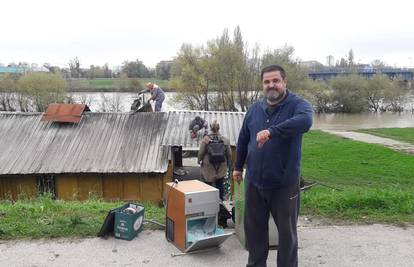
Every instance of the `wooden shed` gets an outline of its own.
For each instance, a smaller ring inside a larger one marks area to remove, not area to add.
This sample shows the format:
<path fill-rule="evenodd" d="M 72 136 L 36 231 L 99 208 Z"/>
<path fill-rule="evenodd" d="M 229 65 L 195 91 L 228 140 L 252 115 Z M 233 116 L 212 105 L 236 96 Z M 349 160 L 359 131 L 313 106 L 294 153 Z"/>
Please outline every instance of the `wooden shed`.
<path fill-rule="evenodd" d="M 8 198 L 15 199 L 21 195 L 34 196 L 39 192 L 52 191 L 58 199 L 86 199 L 91 196 L 99 196 L 109 200 L 132 200 L 157 202 L 162 199 L 164 184 L 172 179 L 172 167 L 168 159 L 169 149 L 161 145 L 162 139 L 168 119 L 168 113 L 97 113 L 87 112 L 86 106 L 77 105 L 48 111 L 44 113 L 30 113 L 4 112 L 0 113 L 0 199 Z"/>

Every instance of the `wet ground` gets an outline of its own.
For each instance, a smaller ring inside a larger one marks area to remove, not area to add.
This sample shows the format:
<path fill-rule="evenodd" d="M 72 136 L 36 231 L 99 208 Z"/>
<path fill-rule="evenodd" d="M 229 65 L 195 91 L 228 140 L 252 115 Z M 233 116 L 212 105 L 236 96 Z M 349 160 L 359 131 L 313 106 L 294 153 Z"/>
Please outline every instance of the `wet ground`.
<path fill-rule="evenodd" d="M 167 242 L 163 231 L 144 231 L 131 241 L 118 240 L 112 237 L 107 239 L 97 238 L 40 240 L 0 241 L 0 266 L 157 266 L 192 266 L 223 266 L 236 267 L 245 266 L 248 254 L 234 235 L 224 242 L 220 248 L 201 253 L 182 256 L 171 256 L 180 252 L 175 246 Z M 407 266 L 414 266 L 414 227 L 403 228 L 394 226 L 376 224 L 372 225 L 327 225 L 323 223 L 317 223 L 302 219 L 298 228 L 299 241 L 299 266 L 350 266 L 354 267 Z M 277 250 L 270 250 L 267 266 L 275 266 Z"/>

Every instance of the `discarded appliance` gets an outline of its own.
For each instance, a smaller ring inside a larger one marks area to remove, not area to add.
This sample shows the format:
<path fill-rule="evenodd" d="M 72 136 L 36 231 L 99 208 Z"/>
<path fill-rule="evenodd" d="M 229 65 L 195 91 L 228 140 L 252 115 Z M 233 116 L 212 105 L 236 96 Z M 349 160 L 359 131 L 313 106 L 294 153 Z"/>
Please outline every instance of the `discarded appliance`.
<path fill-rule="evenodd" d="M 167 183 L 165 192 L 166 204 L 166 236 L 167 240 L 173 243 L 177 248 L 186 253 L 197 250 L 218 246 L 226 240 L 233 233 L 224 233 L 224 230 L 218 227 L 219 197 L 219 190 L 198 180 L 189 180 L 186 181 Z"/>
<path fill-rule="evenodd" d="M 142 226 L 144 221 L 144 206 L 138 204 L 128 203 L 120 207 L 109 211 L 107 216 L 98 234 L 99 237 L 103 237 L 108 234 L 112 234 L 113 233 L 115 237 L 120 239 L 131 240 L 138 235 L 138 233 L 142 230 Z"/>
<path fill-rule="evenodd" d="M 134 100 L 130 108 L 132 113 L 141 112 L 152 112 L 153 110 L 151 105 L 149 102 L 145 102 L 145 98 L 142 96 L 140 96 L 140 97 Z"/>

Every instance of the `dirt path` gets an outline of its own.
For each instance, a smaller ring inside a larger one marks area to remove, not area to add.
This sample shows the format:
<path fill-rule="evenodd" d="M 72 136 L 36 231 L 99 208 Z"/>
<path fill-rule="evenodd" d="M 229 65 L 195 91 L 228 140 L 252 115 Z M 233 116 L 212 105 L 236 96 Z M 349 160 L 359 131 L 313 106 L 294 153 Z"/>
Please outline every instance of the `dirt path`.
<path fill-rule="evenodd" d="M 388 147 L 395 150 L 400 151 L 411 154 L 414 154 L 414 145 L 405 142 L 399 141 L 393 139 L 380 137 L 373 135 L 369 134 L 350 131 L 323 130 L 325 132 L 346 138 L 358 141 L 367 142 L 365 143 L 379 144 Z"/>
<path fill-rule="evenodd" d="M 163 231 L 145 231 L 132 241 L 125 241 L 112 238 L 105 239 L 97 238 L 75 239 L 0 241 L 0 266 L 155 266 L 159 267 L 164 266 L 223 266 L 236 267 L 245 266 L 247 258 L 247 253 L 240 244 L 236 236 L 231 237 L 218 249 L 204 253 L 175 257 L 170 254 L 180 252 L 173 245 L 167 242 Z M 375 267 L 388 266 L 414 266 L 414 227 L 404 228 L 393 226 L 376 224 L 372 225 L 322 225 L 311 222 L 303 223 L 303 219 L 298 228 L 299 240 L 299 266 L 353 266 Z M 273 250 L 269 252 L 268 266 L 275 266 L 276 256 L 277 251 Z"/>

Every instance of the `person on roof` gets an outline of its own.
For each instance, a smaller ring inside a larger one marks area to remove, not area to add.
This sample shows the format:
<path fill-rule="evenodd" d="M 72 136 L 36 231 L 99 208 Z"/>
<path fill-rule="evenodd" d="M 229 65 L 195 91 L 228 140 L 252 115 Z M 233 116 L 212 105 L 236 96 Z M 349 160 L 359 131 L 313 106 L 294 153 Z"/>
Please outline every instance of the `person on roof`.
<path fill-rule="evenodd" d="M 204 129 L 203 137 L 204 136 L 208 134 L 208 122 L 204 119 L 199 116 L 196 116 L 190 123 L 189 128 L 190 134 L 192 139 L 196 138 L 198 132 Z"/>
<path fill-rule="evenodd" d="M 150 102 L 151 100 L 155 101 L 155 112 L 157 112 L 161 111 L 163 102 L 164 102 L 165 98 L 165 94 L 163 90 L 157 85 L 155 83 L 149 82 L 148 82 L 146 86 L 148 87 L 139 93 L 141 94 L 146 92 L 150 92 L 151 94 L 151 98 L 147 101 Z"/>

